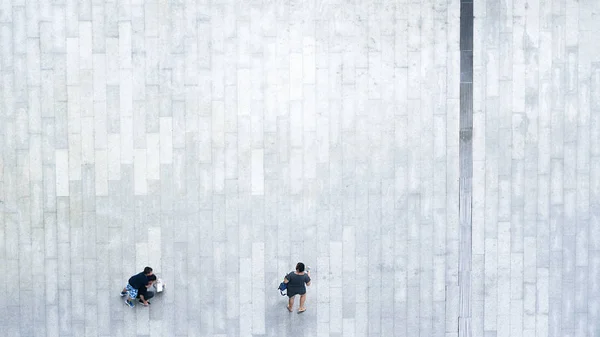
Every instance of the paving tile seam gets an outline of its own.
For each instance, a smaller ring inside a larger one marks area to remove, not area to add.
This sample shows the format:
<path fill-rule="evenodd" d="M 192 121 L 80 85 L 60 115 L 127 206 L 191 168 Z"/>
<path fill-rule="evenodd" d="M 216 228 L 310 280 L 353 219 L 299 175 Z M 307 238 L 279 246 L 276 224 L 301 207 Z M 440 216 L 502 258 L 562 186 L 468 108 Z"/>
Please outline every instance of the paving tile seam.
<path fill-rule="evenodd" d="M 473 32 L 474 26 L 473 1 L 460 0 L 460 40 L 459 44 L 460 54 L 460 85 L 459 108 L 459 207 L 459 253 L 458 278 L 459 296 L 458 337 L 470 337 L 472 333 L 472 322 L 471 318 L 473 305 L 471 296 L 472 288 L 472 265 L 473 261 L 472 226 L 472 206 L 473 154 Z"/>

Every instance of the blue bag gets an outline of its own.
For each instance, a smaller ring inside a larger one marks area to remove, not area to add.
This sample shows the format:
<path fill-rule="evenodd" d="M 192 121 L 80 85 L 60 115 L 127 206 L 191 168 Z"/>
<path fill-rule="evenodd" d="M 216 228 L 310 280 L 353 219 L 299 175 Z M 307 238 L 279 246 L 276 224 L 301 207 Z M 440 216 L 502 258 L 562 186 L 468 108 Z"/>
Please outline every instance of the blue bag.
<path fill-rule="evenodd" d="M 287 294 L 287 284 L 283 282 L 281 282 L 278 288 L 278 291 L 279 289 L 281 295 L 284 296 Z M 286 293 L 283 292 L 285 291 Z"/>
<path fill-rule="evenodd" d="M 285 282 L 281 282 L 278 288 L 278 291 L 279 289 L 281 295 L 283 296 L 287 295 L 287 284 Z M 284 279 L 288 276 L 286 275 L 285 274 Z M 285 294 L 284 292 L 285 290 Z"/>

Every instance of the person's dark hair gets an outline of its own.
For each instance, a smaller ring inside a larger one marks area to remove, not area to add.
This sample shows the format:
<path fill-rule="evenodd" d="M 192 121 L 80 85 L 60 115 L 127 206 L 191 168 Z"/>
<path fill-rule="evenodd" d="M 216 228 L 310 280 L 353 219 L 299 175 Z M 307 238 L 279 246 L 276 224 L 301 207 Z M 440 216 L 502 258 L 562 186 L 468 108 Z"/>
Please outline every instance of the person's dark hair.
<path fill-rule="evenodd" d="M 153 274 L 153 275 L 148 276 L 148 281 L 155 281 L 157 279 L 156 275 Z"/>
<path fill-rule="evenodd" d="M 144 274 L 148 274 L 152 272 L 154 270 L 150 267 L 145 267 L 144 270 Z"/>
<path fill-rule="evenodd" d="M 296 267 L 296 270 L 299 272 L 304 272 L 305 268 L 305 265 L 301 262 L 299 262 Z"/>

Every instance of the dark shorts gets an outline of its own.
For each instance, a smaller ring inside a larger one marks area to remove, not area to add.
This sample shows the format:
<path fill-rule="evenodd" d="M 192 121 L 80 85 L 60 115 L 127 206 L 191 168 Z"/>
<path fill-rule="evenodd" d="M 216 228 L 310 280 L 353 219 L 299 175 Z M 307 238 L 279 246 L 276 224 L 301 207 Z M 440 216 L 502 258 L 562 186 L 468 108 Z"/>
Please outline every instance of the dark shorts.
<path fill-rule="evenodd" d="M 143 295 L 146 300 L 148 300 L 154 297 L 154 292 L 152 291 L 147 291 L 143 292 L 138 292 L 137 296 L 135 297 L 140 298 L 140 295 Z"/>
<path fill-rule="evenodd" d="M 302 295 L 306 294 L 306 289 L 300 289 L 288 288 L 287 291 L 287 296 L 291 298 L 297 295 Z"/>

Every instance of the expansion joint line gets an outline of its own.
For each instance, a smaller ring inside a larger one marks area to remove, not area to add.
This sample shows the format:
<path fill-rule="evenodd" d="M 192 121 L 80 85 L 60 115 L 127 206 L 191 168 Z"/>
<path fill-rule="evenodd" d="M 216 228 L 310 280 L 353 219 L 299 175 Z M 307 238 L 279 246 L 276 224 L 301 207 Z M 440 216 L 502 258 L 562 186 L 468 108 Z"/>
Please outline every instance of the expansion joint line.
<path fill-rule="evenodd" d="M 471 210 L 472 200 L 472 186 L 473 164 L 472 144 L 473 124 L 473 24 L 474 20 L 473 13 L 473 0 L 460 0 L 460 98 L 459 107 L 460 111 L 459 122 L 460 126 L 459 137 L 459 253 L 458 277 L 459 297 L 458 337 L 471 337 L 471 282 L 472 248 L 472 214 Z"/>

